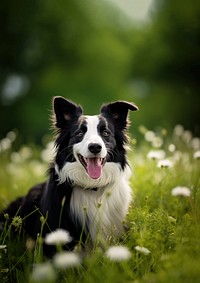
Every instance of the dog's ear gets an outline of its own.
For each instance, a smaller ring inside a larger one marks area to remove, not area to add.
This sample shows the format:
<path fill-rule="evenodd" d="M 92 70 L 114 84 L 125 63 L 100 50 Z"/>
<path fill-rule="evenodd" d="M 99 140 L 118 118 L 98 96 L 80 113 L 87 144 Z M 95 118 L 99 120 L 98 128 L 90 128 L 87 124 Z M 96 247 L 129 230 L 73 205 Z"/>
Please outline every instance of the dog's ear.
<path fill-rule="evenodd" d="M 119 101 L 105 105 L 102 106 L 101 110 L 101 114 L 106 117 L 112 120 L 117 127 L 121 130 L 126 129 L 126 128 L 128 124 L 128 112 L 129 110 L 134 111 L 138 110 L 138 108 L 135 104 L 124 101 Z"/>
<path fill-rule="evenodd" d="M 60 96 L 56 96 L 53 100 L 53 108 L 56 118 L 55 126 L 59 128 L 65 128 L 72 120 L 73 119 L 77 119 L 82 115 L 83 111 L 81 107 L 70 101 Z"/>

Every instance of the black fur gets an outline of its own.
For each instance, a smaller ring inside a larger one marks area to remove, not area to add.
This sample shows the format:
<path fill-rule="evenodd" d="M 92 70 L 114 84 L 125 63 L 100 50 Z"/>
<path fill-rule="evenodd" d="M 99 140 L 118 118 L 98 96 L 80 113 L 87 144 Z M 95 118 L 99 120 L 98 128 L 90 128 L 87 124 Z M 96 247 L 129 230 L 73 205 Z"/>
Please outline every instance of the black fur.
<path fill-rule="evenodd" d="M 57 137 L 55 143 L 57 150 L 55 161 L 51 166 L 49 170 L 49 180 L 30 189 L 27 195 L 16 200 L 9 205 L 0 215 L 0 228 L 2 231 L 5 220 L 4 214 L 8 213 L 10 223 L 16 214 L 23 218 L 23 227 L 26 233 L 35 240 L 41 231 L 41 223 L 40 219 L 42 215 L 48 219 L 43 229 L 43 236 L 52 231 L 60 227 L 68 231 L 74 240 L 65 247 L 67 249 L 72 249 L 79 240 L 82 230 L 82 226 L 70 211 L 70 200 L 73 188 L 70 180 L 66 180 L 64 183 L 60 184 L 58 180 L 58 176 L 54 166 L 56 163 L 60 170 L 66 162 L 74 162 L 73 149 L 73 145 L 83 139 L 83 136 L 87 129 L 83 115 L 83 111 L 81 107 L 61 97 L 56 97 L 54 100 L 55 126 L 57 130 Z M 125 132 L 128 125 L 127 118 L 128 110 L 137 110 L 136 106 L 130 103 L 124 102 L 118 102 L 105 105 L 101 108 L 100 121 L 98 127 L 98 131 L 109 150 L 106 162 L 120 162 L 122 170 L 127 163 L 126 159 L 124 145 L 128 141 Z M 44 246 L 45 253 L 50 256 L 56 251 L 52 246 Z M 87 235 L 87 231 L 84 231 L 82 238 L 83 242 Z M 110 132 L 108 136 L 102 134 L 105 130 Z"/>

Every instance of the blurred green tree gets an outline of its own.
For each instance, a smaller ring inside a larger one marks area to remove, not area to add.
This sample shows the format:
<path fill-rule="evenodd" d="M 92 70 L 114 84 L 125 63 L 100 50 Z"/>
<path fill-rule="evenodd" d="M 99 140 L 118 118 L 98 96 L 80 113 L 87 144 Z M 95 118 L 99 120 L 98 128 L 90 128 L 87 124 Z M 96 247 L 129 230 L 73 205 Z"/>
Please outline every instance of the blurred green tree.
<path fill-rule="evenodd" d="M 105 2 L 87 0 L 83 2 L 78 0 L 39 1 L 29 2 L 22 0 L 15 0 L 11 2 L 2 0 L 0 7 L 1 18 L 0 75 L 0 102 L 0 119 L 7 122 L 1 124 L 1 135 L 15 127 L 27 138 L 38 140 L 47 130 L 48 120 L 48 113 L 46 109 L 51 109 L 51 98 L 56 95 L 63 95 L 84 105 L 87 111 L 94 113 L 102 102 L 120 98 L 124 93 L 124 82 L 127 72 L 130 68 L 130 51 L 122 39 L 122 33 L 117 13 Z"/>
<path fill-rule="evenodd" d="M 137 115 L 135 126 L 142 123 L 152 128 L 159 124 L 163 126 L 170 127 L 179 122 L 194 130 L 199 131 L 199 75 L 200 55 L 199 51 L 200 31 L 200 2 L 195 0 L 181 2 L 177 0 L 156 0 L 150 22 L 139 28 L 131 24 L 120 11 L 116 9 L 105 0 L 60 0 L 56 1 L 52 0 L 34 1 L 16 0 L 10 1 L 2 0 L 0 6 L 0 119 L 1 123 L 0 132 L 0 138 L 10 129 L 17 128 L 26 140 L 40 141 L 42 135 L 48 132 L 49 126 L 48 115 L 51 108 L 51 98 L 56 95 L 62 95 L 83 105 L 86 113 L 92 114 L 96 113 L 103 102 L 121 99 L 125 99 L 136 102 L 141 110 Z"/>
<path fill-rule="evenodd" d="M 149 86 L 147 96 L 142 104 L 146 114 L 145 121 L 147 116 L 151 117 L 153 112 L 153 117 L 146 122 L 150 125 L 160 120 L 164 125 L 173 125 L 176 123 L 182 123 L 187 127 L 199 134 L 200 132 L 199 123 L 199 99 L 200 85 L 199 81 L 200 75 L 200 54 L 199 50 L 200 44 L 200 2 L 197 0 L 188 1 L 168 0 L 156 0 L 152 15 L 152 22 L 148 27 L 140 31 L 135 39 L 133 34 L 131 44 L 134 51 L 132 66 L 132 76 L 136 82 L 143 80 Z"/>

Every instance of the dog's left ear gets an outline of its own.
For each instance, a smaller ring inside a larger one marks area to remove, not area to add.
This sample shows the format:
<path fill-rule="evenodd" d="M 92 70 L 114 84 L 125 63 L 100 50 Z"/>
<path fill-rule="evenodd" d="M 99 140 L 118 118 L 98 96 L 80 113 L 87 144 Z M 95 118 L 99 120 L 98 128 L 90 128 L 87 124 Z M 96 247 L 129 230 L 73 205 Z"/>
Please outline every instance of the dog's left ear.
<path fill-rule="evenodd" d="M 134 111 L 138 110 L 138 108 L 135 104 L 128 102 L 122 101 L 119 101 L 105 105 L 102 106 L 101 110 L 101 114 L 106 117 L 112 119 L 113 121 L 121 130 L 126 129 L 128 122 L 128 111 Z"/>

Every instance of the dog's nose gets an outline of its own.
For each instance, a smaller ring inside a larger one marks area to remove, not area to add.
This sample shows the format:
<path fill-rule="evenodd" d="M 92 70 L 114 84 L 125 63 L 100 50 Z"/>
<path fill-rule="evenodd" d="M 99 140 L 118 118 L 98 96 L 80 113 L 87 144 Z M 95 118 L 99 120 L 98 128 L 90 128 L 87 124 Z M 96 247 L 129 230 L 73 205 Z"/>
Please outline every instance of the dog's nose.
<path fill-rule="evenodd" d="M 94 154 L 97 154 L 101 151 L 102 147 L 100 144 L 96 143 L 90 143 L 88 146 L 89 151 Z"/>

